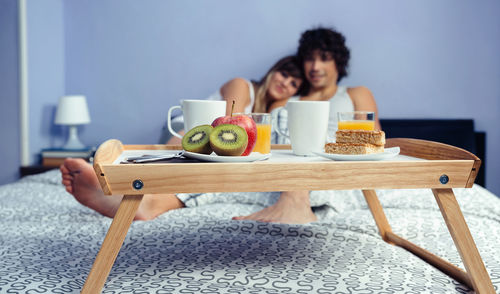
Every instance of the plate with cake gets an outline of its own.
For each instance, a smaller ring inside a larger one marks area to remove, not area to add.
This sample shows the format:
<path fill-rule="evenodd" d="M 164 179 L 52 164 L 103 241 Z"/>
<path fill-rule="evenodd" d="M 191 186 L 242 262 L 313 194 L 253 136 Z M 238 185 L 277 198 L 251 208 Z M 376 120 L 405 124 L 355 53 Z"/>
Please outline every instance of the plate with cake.
<path fill-rule="evenodd" d="M 361 161 L 384 160 L 397 156 L 400 152 L 400 147 L 384 148 L 385 142 L 385 134 L 383 131 L 351 130 L 338 130 L 336 133 L 336 142 L 325 144 L 324 152 L 315 152 L 316 155 L 330 159 L 345 161 Z"/>

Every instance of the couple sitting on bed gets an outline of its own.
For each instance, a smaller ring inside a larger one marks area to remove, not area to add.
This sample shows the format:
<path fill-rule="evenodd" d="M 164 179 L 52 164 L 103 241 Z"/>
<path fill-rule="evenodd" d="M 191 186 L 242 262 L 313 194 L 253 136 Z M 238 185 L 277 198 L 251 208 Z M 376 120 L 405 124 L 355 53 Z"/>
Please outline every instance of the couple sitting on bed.
<path fill-rule="evenodd" d="M 277 62 L 259 82 L 252 82 L 239 78 L 229 81 L 220 88 L 220 99 L 231 101 L 236 98 L 235 112 L 270 112 L 277 107 L 284 106 L 289 99 L 298 100 L 309 100 L 330 101 L 330 116 L 329 133 L 334 133 L 336 128 L 336 112 L 341 111 L 363 110 L 377 112 L 376 103 L 370 91 L 364 87 L 355 87 L 349 88 L 338 86 L 338 82 L 347 75 L 347 68 L 350 55 L 343 35 L 331 29 L 318 28 L 304 32 L 300 38 L 297 56 L 286 57 Z M 66 159 L 61 167 L 62 181 L 68 191 L 82 204 L 91 208 L 108 217 L 114 216 L 121 201 L 121 196 L 105 196 L 91 166 L 81 159 Z M 313 222 L 317 219 L 310 206 L 309 191 L 283 191 L 276 203 L 251 215 L 234 217 L 235 220 L 254 220 L 258 221 L 296 224 Z M 184 207 L 184 202 L 176 195 L 145 195 L 135 216 L 135 220 L 150 220 L 169 210 Z M 283 143 L 283 138 L 273 138 L 275 143 Z M 381 129 L 377 118 L 376 129 Z"/>

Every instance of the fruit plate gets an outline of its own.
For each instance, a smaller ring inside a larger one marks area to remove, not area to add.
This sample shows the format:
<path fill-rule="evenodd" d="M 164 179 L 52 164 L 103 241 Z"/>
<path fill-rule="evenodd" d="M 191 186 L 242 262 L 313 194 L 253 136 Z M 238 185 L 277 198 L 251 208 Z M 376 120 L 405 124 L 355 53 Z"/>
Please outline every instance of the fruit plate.
<path fill-rule="evenodd" d="M 400 152 L 400 147 L 393 147 L 391 148 L 386 148 L 383 153 L 368 154 L 354 155 L 340 154 L 336 154 L 321 152 L 314 152 L 316 155 L 330 159 L 334 160 L 343 161 L 375 161 L 388 159 L 397 156 Z"/>
<path fill-rule="evenodd" d="M 247 156 L 220 156 L 213 153 L 209 155 L 184 151 L 183 155 L 186 157 L 203 161 L 218 162 L 251 162 L 265 160 L 271 157 L 271 153 L 267 154 L 262 154 L 258 152 L 253 152 Z"/>

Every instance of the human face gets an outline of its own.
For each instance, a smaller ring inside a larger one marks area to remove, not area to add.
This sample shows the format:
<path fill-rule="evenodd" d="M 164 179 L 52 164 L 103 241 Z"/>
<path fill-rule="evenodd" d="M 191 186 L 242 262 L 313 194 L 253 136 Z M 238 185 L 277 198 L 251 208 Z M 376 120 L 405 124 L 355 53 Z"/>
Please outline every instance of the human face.
<path fill-rule="evenodd" d="M 315 50 L 311 55 L 307 56 L 304 61 L 304 68 L 306 79 L 308 80 L 312 87 L 318 89 L 327 87 L 332 85 L 336 85 L 338 77 L 338 73 L 335 62 L 333 58 L 329 52 L 323 52 L 319 50 Z"/>
<path fill-rule="evenodd" d="M 272 74 L 268 89 L 268 96 L 275 100 L 287 99 L 296 94 L 302 83 L 302 79 L 291 76 L 287 72 L 283 71 L 277 71 Z"/>

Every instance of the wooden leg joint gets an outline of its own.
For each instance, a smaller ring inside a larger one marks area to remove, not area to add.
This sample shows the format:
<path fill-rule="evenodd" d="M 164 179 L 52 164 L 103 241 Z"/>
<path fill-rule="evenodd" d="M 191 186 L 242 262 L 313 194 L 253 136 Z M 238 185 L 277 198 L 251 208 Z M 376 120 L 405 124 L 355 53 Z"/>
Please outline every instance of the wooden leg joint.
<path fill-rule="evenodd" d="M 399 236 L 393 233 L 379 200 L 374 190 L 363 190 L 364 197 L 373 216 L 380 234 L 384 241 L 401 247 L 416 255 L 426 262 L 440 270 L 444 273 L 479 293 L 495 293 L 494 288 L 470 233 L 469 229 L 464 219 L 457 201 L 453 193 L 452 189 L 432 189 L 433 192 L 449 231 L 459 252 L 466 269 L 465 271 L 445 260 Z"/>
<path fill-rule="evenodd" d="M 452 189 L 432 189 L 434 195 L 446 224 L 457 249 L 460 255 L 472 284 L 472 288 L 478 293 L 496 293 L 473 239 L 454 194 Z"/>
<path fill-rule="evenodd" d="M 393 232 L 388 221 L 378 198 L 374 190 L 362 190 L 366 201 L 378 228 L 380 234 L 383 240 L 389 243 L 392 243 L 387 236 L 387 232 Z"/>

